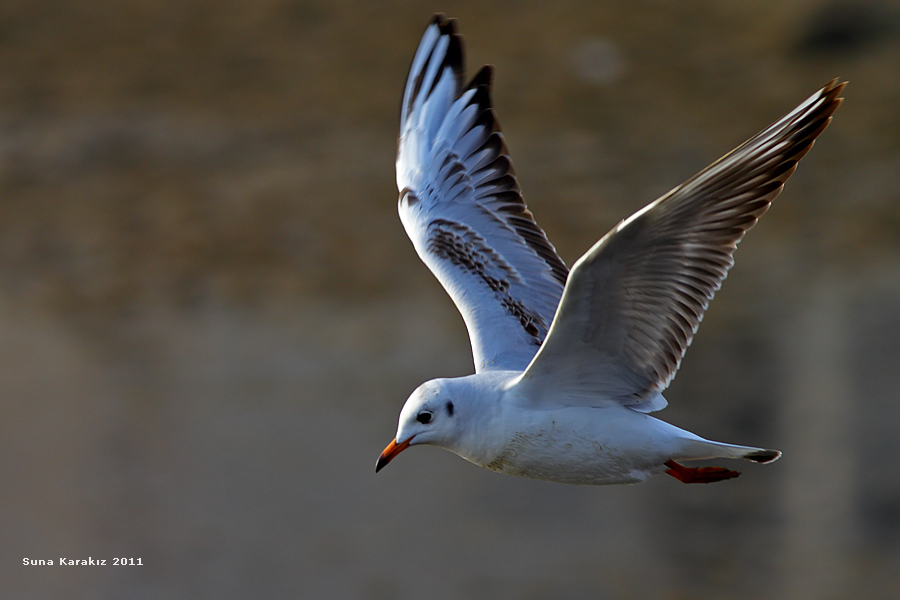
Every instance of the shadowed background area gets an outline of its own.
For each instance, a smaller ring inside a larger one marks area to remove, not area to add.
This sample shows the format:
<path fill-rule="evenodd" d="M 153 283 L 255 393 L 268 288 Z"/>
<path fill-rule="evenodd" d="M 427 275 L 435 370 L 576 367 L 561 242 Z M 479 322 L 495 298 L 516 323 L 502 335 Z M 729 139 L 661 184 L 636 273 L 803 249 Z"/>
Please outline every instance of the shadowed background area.
<path fill-rule="evenodd" d="M 892 1 L 697 2 L 442 2 L 135 0 L 130 2 L 13 0 L 0 4 L 0 399 L 0 594 L 11 599 L 455 598 L 888 599 L 900 588 L 900 412 L 895 391 L 900 349 L 900 11 Z M 452 303 L 416 256 L 397 218 L 393 167 L 400 93 L 418 38 L 435 10 L 460 18 L 471 75 L 483 62 L 496 64 L 495 104 L 529 205 L 569 265 L 613 225 L 757 132 L 836 76 L 850 80 L 844 105 L 761 223 L 747 237 L 668 395 L 662 418 L 711 438 L 781 449 L 786 455 L 772 466 L 741 465 L 740 480 L 691 487 L 661 476 L 642 486 L 583 488 L 514 479 L 479 469 L 446 452 L 424 447 L 408 451 L 376 477 L 373 462 L 393 435 L 402 401 L 424 379 L 466 374 L 473 369 L 465 329 Z M 142 567 L 23 566 L 22 559 L 139 557 Z"/>

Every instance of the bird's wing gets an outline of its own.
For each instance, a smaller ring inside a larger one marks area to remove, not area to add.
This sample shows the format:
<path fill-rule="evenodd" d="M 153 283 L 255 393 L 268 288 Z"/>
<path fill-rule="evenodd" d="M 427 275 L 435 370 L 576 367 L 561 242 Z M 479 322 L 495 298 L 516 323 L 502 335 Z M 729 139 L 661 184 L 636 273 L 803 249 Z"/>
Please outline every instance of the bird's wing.
<path fill-rule="evenodd" d="M 462 40 L 455 32 L 455 22 L 436 15 L 425 31 L 411 66 L 401 106 L 400 133 L 396 167 L 400 218 L 420 258 L 436 276 L 458 307 L 468 328 L 477 371 L 507 369 L 524 370 L 546 337 L 569 271 L 525 205 L 490 101 L 491 67 L 483 67 L 468 85 L 464 84 Z"/>
<path fill-rule="evenodd" d="M 547 339 L 519 381 L 535 403 L 556 402 L 592 405 L 605 402 L 616 402 L 647 412 L 665 407 L 661 394 L 673 378 L 709 304 L 732 265 L 736 245 L 770 205 L 818 135 L 826 128 L 842 100 L 838 96 L 845 84 L 834 80 L 779 120 L 674 190 L 642 209 L 609 232 L 574 264 Z"/>

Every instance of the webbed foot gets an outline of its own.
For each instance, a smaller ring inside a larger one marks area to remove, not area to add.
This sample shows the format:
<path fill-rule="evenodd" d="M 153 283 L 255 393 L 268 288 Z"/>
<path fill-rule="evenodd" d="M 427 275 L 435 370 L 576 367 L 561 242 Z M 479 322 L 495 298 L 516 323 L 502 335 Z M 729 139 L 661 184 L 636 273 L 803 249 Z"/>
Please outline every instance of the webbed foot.
<path fill-rule="evenodd" d="M 679 464 L 672 459 L 663 464 L 669 468 L 666 473 L 686 484 L 695 483 L 708 483 L 720 481 L 738 477 L 741 473 L 721 467 L 712 467 L 690 468 Z"/>

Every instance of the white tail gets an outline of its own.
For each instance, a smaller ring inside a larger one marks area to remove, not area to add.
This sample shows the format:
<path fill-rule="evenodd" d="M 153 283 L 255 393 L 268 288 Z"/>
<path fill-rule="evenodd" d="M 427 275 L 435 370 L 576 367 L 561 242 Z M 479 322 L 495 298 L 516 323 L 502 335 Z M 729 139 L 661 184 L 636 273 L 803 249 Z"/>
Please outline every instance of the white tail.
<path fill-rule="evenodd" d="M 773 462 L 779 458 L 782 453 L 776 450 L 721 443 L 702 439 L 698 437 L 697 439 L 683 439 L 682 451 L 677 458 L 681 460 L 699 460 L 721 458 L 742 459 L 764 464 Z"/>

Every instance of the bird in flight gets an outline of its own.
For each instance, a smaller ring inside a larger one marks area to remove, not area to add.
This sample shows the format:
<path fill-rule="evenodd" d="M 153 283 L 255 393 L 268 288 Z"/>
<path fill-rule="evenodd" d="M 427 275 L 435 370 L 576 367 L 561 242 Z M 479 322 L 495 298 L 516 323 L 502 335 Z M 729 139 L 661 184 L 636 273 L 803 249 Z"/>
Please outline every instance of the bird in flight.
<path fill-rule="evenodd" d="M 732 265 L 735 246 L 764 213 L 837 110 L 844 84 L 834 79 L 786 115 L 684 183 L 619 223 L 568 269 L 525 204 L 491 102 L 492 67 L 485 66 L 465 84 L 462 42 L 453 20 L 436 14 L 426 29 L 411 64 L 402 100 L 396 168 L 400 219 L 420 258 L 440 281 L 464 317 L 474 355 L 475 375 L 427 381 L 415 390 L 402 408 L 396 435 L 377 460 L 376 473 L 410 446 L 425 444 L 445 448 L 475 464 L 501 473 L 571 484 L 617 484 L 642 482 L 653 474 L 666 473 L 685 483 L 708 483 L 736 477 L 739 473 L 722 467 L 686 467 L 684 461 L 727 458 L 769 463 L 780 457 L 779 451 L 708 440 L 649 415 L 668 405 L 662 394 L 673 378 L 709 304 Z"/>

